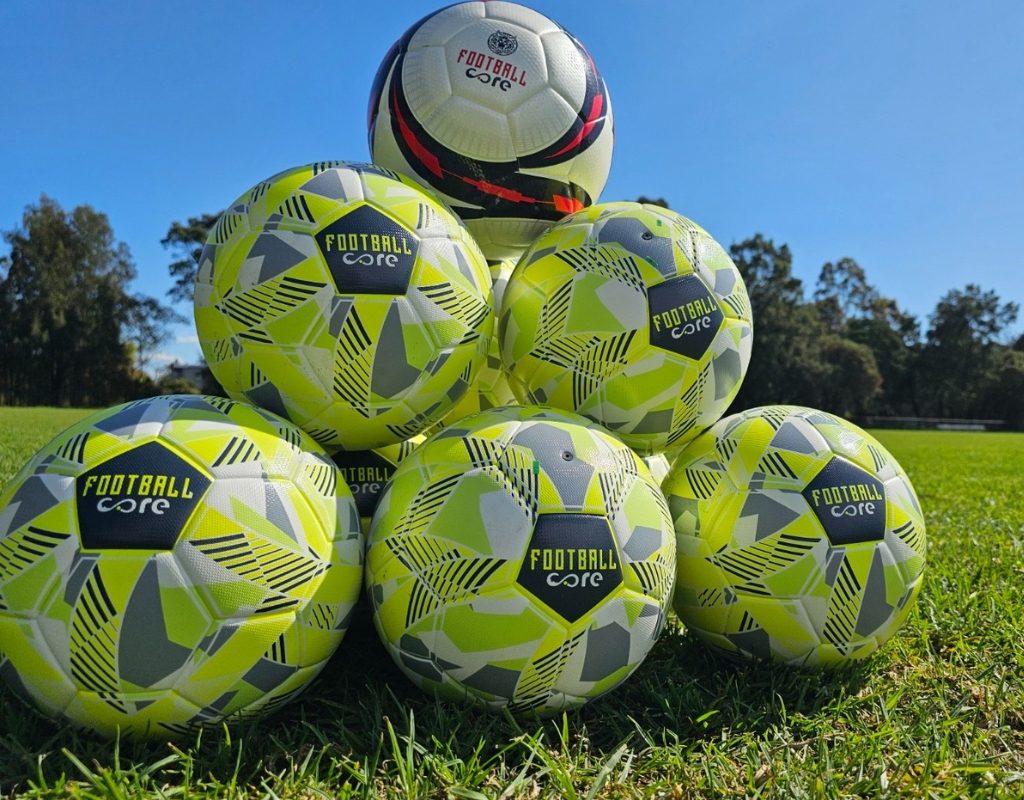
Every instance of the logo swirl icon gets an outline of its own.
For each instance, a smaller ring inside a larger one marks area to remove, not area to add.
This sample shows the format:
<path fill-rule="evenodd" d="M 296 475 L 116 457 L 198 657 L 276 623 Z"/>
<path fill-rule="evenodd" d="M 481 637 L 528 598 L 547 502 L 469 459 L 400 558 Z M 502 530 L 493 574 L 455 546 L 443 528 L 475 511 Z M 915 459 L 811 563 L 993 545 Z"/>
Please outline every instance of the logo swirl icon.
<path fill-rule="evenodd" d="M 364 253 L 357 256 L 355 253 L 348 252 L 343 255 L 343 264 L 350 265 L 358 264 L 366 266 L 372 266 L 375 261 L 373 256 L 368 253 Z"/>
<path fill-rule="evenodd" d="M 844 516 L 853 517 L 858 517 L 862 515 L 873 515 L 875 512 L 875 504 L 872 502 L 862 502 L 843 505 L 831 506 L 830 511 L 832 517 L 838 519 Z"/>
<path fill-rule="evenodd" d="M 489 49 L 497 55 L 505 56 L 510 55 L 516 51 L 518 47 L 518 41 L 514 34 L 505 31 L 497 30 L 488 37 L 487 44 Z"/>

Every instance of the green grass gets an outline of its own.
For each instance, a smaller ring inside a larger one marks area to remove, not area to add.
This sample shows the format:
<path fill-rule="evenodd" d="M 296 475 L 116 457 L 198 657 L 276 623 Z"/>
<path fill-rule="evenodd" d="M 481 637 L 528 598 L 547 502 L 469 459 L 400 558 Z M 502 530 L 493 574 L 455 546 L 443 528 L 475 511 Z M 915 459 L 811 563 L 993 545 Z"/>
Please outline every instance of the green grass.
<path fill-rule="evenodd" d="M 106 743 L 38 718 L 5 690 L 0 691 L 0 797 L 334 797 L 571 798 L 760 796 L 781 798 L 863 796 L 1019 798 L 1024 795 L 1024 637 L 1020 618 L 1024 601 L 1024 435 L 882 431 L 878 434 L 909 472 L 924 505 L 931 548 L 925 588 L 911 622 L 872 660 L 839 674 L 805 673 L 767 664 L 735 665 L 716 657 L 676 628 L 668 630 L 639 671 L 621 688 L 578 713 L 541 723 L 494 716 L 438 703 L 418 693 L 391 664 L 364 615 L 345 639 L 337 656 L 301 700 L 274 717 L 230 729 L 209 730 L 181 743 Z M 82 412 L 0 409 L 0 479 L 6 480 L 36 447 Z"/>
<path fill-rule="evenodd" d="M 0 407 L 0 484 L 4 483 L 15 474 L 32 454 L 59 433 L 90 413 L 90 409 L 75 409 L 40 407 L 28 407 L 22 408 Z"/>

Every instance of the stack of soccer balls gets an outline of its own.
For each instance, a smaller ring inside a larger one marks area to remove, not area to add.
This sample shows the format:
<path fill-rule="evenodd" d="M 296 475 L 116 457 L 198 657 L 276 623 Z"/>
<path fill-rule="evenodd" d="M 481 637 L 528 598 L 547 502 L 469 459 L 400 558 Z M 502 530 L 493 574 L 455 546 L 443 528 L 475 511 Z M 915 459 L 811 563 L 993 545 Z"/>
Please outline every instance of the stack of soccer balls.
<path fill-rule="evenodd" d="M 613 137 L 608 89 L 583 46 L 556 23 L 518 4 L 472 0 L 433 13 L 408 30 L 384 58 L 370 95 L 371 164 L 321 162 L 285 171 L 252 186 L 225 210 L 201 255 L 195 293 L 196 326 L 211 369 L 231 398 L 173 396 L 142 400 L 96 414 L 56 438 L 31 460 L 0 497 L 0 675 L 49 714 L 108 733 L 167 735 L 279 705 L 302 689 L 340 645 L 364 581 L 376 627 L 397 665 L 418 685 L 440 696 L 527 714 L 569 709 L 614 688 L 637 668 L 664 627 L 670 603 L 689 628 L 723 651 L 825 665 L 867 655 L 898 628 L 912 607 L 924 565 L 924 526 L 912 487 L 892 457 L 866 433 L 825 413 L 790 407 L 762 408 L 723 419 L 750 363 L 753 324 L 744 282 L 723 248 L 693 222 L 667 209 L 630 203 L 595 204 L 609 172 Z"/>

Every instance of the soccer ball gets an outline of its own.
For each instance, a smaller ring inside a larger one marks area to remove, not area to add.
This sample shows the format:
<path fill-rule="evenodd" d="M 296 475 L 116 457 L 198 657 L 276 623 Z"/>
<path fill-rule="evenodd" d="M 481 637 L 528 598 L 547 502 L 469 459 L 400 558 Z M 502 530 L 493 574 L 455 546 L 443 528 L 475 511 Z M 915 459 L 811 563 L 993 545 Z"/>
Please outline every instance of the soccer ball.
<path fill-rule="evenodd" d="M 0 673 L 13 688 L 47 714 L 107 735 L 171 736 L 226 719 L 272 709 L 288 701 L 318 673 L 344 637 L 362 577 L 362 541 L 355 504 L 332 463 L 314 441 L 285 420 L 259 409 L 222 398 L 172 395 L 133 402 L 93 414 L 43 447 L 0 494 Z"/>
<path fill-rule="evenodd" d="M 729 256 L 706 232 L 686 218 L 661 207 L 619 202 L 597 205 L 570 216 L 540 236 L 521 259 L 507 286 L 499 318 L 500 345 L 511 387 L 521 402 L 545 403 L 579 413 L 607 427 L 637 451 L 646 454 L 680 447 L 722 416 L 737 393 L 749 363 L 752 338 L 751 310 L 743 280 Z"/>
<path fill-rule="evenodd" d="M 506 407 L 467 418 L 431 437 L 397 468 L 380 501 L 368 540 L 366 579 L 377 629 L 399 668 L 420 687 L 446 699 L 467 700 L 495 711 L 506 707 L 514 713 L 546 714 L 580 705 L 620 684 L 640 664 L 664 626 L 675 572 L 673 532 L 663 496 L 640 459 L 621 442 L 574 414 L 536 407 Z"/>
<path fill-rule="evenodd" d="M 552 222 L 597 200 L 608 178 L 613 144 L 613 117 L 607 89 L 589 54 L 572 35 L 538 12 L 511 2 L 473 0 L 442 8 L 413 25 L 390 49 L 377 72 L 369 102 L 369 137 L 373 161 L 416 178 L 440 194 L 466 222 L 489 259 L 516 255 Z"/>
<path fill-rule="evenodd" d="M 771 658 L 799 665 L 835 665 L 870 655 L 903 625 L 921 588 L 926 548 L 925 522 L 913 487 L 900 465 L 873 437 L 851 423 L 817 410 L 790 406 L 756 408 L 724 419 L 691 443 L 678 458 L 663 485 L 675 523 L 679 561 L 674 606 L 681 620 L 703 640 L 730 654 Z"/>
<path fill-rule="evenodd" d="M 260 183 L 236 200 L 217 222 L 201 255 L 195 291 L 196 324 L 202 348 L 214 376 L 232 397 L 247 400 L 288 417 L 325 446 L 362 450 L 398 443 L 417 434 L 444 416 L 472 383 L 490 345 L 494 316 L 489 304 L 490 280 L 484 257 L 456 217 L 411 180 L 371 165 L 324 162 L 292 169 Z"/>
<path fill-rule="evenodd" d="M 474 384 L 466 391 L 448 414 L 433 430 L 440 429 L 465 417 L 484 411 L 516 403 L 516 398 L 509 384 L 508 378 L 502 365 L 498 337 L 491 338 L 491 344 L 484 364 L 479 370 Z M 513 259 L 488 262 L 493 284 L 492 299 L 492 307 L 496 309 L 500 308 L 504 290 L 515 266 Z"/>
<path fill-rule="evenodd" d="M 371 520 L 384 487 L 393 474 L 398 465 L 427 438 L 424 434 L 399 443 L 371 450 L 361 451 L 332 450 L 329 454 L 341 472 L 341 478 L 348 486 L 354 498 L 360 517 L 363 534 L 368 533 Z"/>

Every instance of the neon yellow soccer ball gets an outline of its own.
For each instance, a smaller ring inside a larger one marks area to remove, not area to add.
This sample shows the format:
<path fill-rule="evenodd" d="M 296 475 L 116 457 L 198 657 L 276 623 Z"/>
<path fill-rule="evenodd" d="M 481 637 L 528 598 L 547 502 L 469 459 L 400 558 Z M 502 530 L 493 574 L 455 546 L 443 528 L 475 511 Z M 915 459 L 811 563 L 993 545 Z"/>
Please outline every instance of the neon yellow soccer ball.
<path fill-rule="evenodd" d="M 12 688 L 46 714 L 107 735 L 171 737 L 211 723 L 273 709 L 294 697 L 321 669 L 343 639 L 362 579 L 362 538 L 355 503 L 332 462 L 311 438 L 283 419 L 261 409 L 222 398 L 172 395 L 133 402 L 93 414 L 44 446 L 0 494 L 0 674 Z"/>
<path fill-rule="evenodd" d="M 398 465 L 406 458 L 427 438 L 423 435 L 419 435 L 409 440 L 371 450 L 359 451 L 348 451 L 340 449 L 329 449 L 328 452 L 340 471 L 341 478 L 348 486 L 354 498 L 361 520 L 361 527 L 364 534 L 368 533 L 373 514 L 385 486 L 392 476 Z"/>
<path fill-rule="evenodd" d="M 644 455 L 679 447 L 720 418 L 738 391 L 751 357 L 752 315 L 743 279 L 727 254 L 704 230 L 680 215 L 657 206 L 620 202 L 595 205 L 568 217 L 537 238 L 519 262 L 506 289 L 499 319 L 502 358 L 513 390 L 520 401 L 547 404 L 579 413 L 606 427 Z"/>
<path fill-rule="evenodd" d="M 516 398 L 509 384 L 508 377 L 502 364 L 498 337 L 492 338 L 485 362 L 477 374 L 475 381 L 435 429 L 446 426 L 463 418 L 484 411 L 516 403 Z M 500 308 L 504 292 L 515 266 L 515 259 L 488 262 L 492 280 L 492 308 L 496 311 Z"/>
<path fill-rule="evenodd" d="M 408 178 L 372 165 L 328 161 L 288 170 L 260 183 L 237 199 L 219 219 L 201 256 L 195 291 L 195 320 L 202 348 L 213 374 L 229 394 L 286 416 L 324 445 L 362 450 L 398 443 L 418 434 L 445 415 L 473 382 L 490 346 L 494 316 L 489 304 L 490 280 L 484 257 L 462 224 L 448 209 Z"/>
<path fill-rule="evenodd" d="M 703 640 L 729 654 L 770 658 L 798 665 L 835 665 L 870 655 L 903 625 L 921 588 L 926 556 L 925 525 L 917 497 L 905 472 L 886 449 L 862 429 L 829 414 L 802 407 L 776 406 L 753 409 L 725 418 L 695 440 L 679 455 L 662 486 L 673 515 L 677 538 L 678 570 L 674 604 L 680 619 Z"/>
<path fill-rule="evenodd" d="M 463 419 L 430 438 L 399 466 L 380 500 L 368 540 L 366 580 L 378 632 L 398 666 L 418 686 L 441 697 L 519 713 L 544 714 L 578 706 L 618 685 L 642 662 L 664 625 L 675 573 L 673 530 L 663 496 L 641 460 L 618 440 L 578 416 L 548 408 L 506 407 Z"/>

